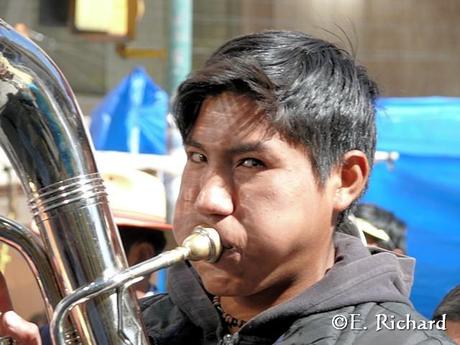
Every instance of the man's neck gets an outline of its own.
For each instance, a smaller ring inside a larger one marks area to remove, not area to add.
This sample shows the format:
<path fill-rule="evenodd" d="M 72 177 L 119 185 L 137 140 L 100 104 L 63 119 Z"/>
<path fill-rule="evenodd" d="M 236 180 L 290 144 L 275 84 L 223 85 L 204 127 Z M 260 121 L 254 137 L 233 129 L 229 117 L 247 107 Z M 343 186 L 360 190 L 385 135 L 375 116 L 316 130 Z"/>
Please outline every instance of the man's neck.
<path fill-rule="evenodd" d="M 310 287 L 322 279 L 334 263 L 335 251 L 333 241 L 323 257 L 325 259 L 316 261 L 314 265 L 310 265 L 309 270 L 300 275 L 293 277 L 289 280 L 279 284 L 275 285 L 249 296 L 221 296 L 221 303 L 223 310 L 227 313 L 238 319 L 247 321 L 264 311 L 272 307 L 285 302 L 297 296 Z"/>

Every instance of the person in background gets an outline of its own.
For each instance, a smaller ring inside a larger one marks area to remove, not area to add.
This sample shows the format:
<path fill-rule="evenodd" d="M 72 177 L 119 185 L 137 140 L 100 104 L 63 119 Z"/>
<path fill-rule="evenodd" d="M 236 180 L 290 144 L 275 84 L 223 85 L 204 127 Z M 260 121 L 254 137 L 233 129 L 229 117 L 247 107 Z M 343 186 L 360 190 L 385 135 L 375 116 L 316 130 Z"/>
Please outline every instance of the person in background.
<path fill-rule="evenodd" d="M 355 224 L 363 233 L 366 239 L 367 245 L 380 247 L 384 249 L 390 250 L 400 254 L 406 254 L 406 224 L 391 212 L 374 204 L 360 203 L 354 208 L 352 220 Z"/>
<path fill-rule="evenodd" d="M 437 321 L 442 319 L 443 315 L 445 315 L 446 323 L 446 332 L 456 343 L 456 344 L 460 345 L 460 284 L 447 293 L 435 310 L 433 316 L 433 320 Z"/>
<path fill-rule="evenodd" d="M 158 178 L 148 173 L 137 170 L 119 170 L 101 171 L 109 197 L 109 204 L 118 228 L 129 266 L 137 264 L 161 253 L 166 245 L 165 232 L 169 232 L 173 228 L 166 220 L 166 198 L 164 185 Z M 154 272 L 149 279 L 145 279 L 134 285 L 137 297 L 142 298 L 159 291 L 155 278 L 158 272 Z"/>

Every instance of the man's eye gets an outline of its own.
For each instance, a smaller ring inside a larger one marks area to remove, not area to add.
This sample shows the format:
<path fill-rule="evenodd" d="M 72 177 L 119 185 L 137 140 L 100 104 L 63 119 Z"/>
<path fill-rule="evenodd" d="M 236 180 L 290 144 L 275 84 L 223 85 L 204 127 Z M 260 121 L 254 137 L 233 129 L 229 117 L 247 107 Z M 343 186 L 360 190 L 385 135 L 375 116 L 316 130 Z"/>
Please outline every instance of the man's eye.
<path fill-rule="evenodd" d="M 189 152 L 189 158 L 192 162 L 197 163 L 199 163 L 206 162 L 206 158 L 203 154 L 195 152 L 191 152 L 190 154 Z"/>
<path fill-rule="evenodd" d="M 264 166 L 263 162 L 257 159 L 251 158 L 248 158 L 241 160 L 239 165 L 245 167 L 249 168 L 262 167 Z"/>

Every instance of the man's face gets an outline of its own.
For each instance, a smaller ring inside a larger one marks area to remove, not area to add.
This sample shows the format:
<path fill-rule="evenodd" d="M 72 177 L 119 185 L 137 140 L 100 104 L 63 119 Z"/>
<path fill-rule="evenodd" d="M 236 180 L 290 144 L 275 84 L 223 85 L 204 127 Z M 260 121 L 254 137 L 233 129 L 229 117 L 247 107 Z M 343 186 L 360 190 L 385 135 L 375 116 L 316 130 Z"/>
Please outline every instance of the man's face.
<path fill-rule="evenodd" d="M 279 135 L 269 130 L 256 103 L 245 96 L 227 92 L 220 95 L 207 98 L 202 105 L 198 118 L 185 145 L 188 158 L 183 174 L 181 189 L 176 206 L 174 232 L 177 242 L 181 243 L 191 232 L 195 226 L 204 224 L 215 228 L 219 233 L 225 250 L 220 260 L 214 264 L 199 262 L 193 264 L 200 275 L 207 290 L 211 293 L 223 296 L 248 296 L 266 289 L 285 289 L 302 281 L 324 274 L 324 262 L 331 253 L 334 212 L 334 200 L 335 190 L 330 178 L 322 188 L 317 186 L 308 154 L 302 146 L 290 144 Z"/>

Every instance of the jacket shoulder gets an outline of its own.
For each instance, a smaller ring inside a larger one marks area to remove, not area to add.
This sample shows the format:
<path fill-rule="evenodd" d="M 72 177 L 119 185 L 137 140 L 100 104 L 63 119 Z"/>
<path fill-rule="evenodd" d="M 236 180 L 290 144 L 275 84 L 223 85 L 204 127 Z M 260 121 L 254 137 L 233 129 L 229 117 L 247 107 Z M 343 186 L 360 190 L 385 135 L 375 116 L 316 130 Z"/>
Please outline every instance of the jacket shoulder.
<path fill-rule="evenodd" d="M 348 306 L 338 309 L 309 315 L 297 320 L 275 345 L 311 344 L 320 345 L 338 344 L 351 345 L 370 344 L 374 345 L 399 344 L 422 344 L 427 345 L 454 344 L 442 331 L 437 329 L 437 325 L 424 318 L 412 308 L 404 303 L 390 302 L 382 303 L 365 303 L 354 306 Z"/>

